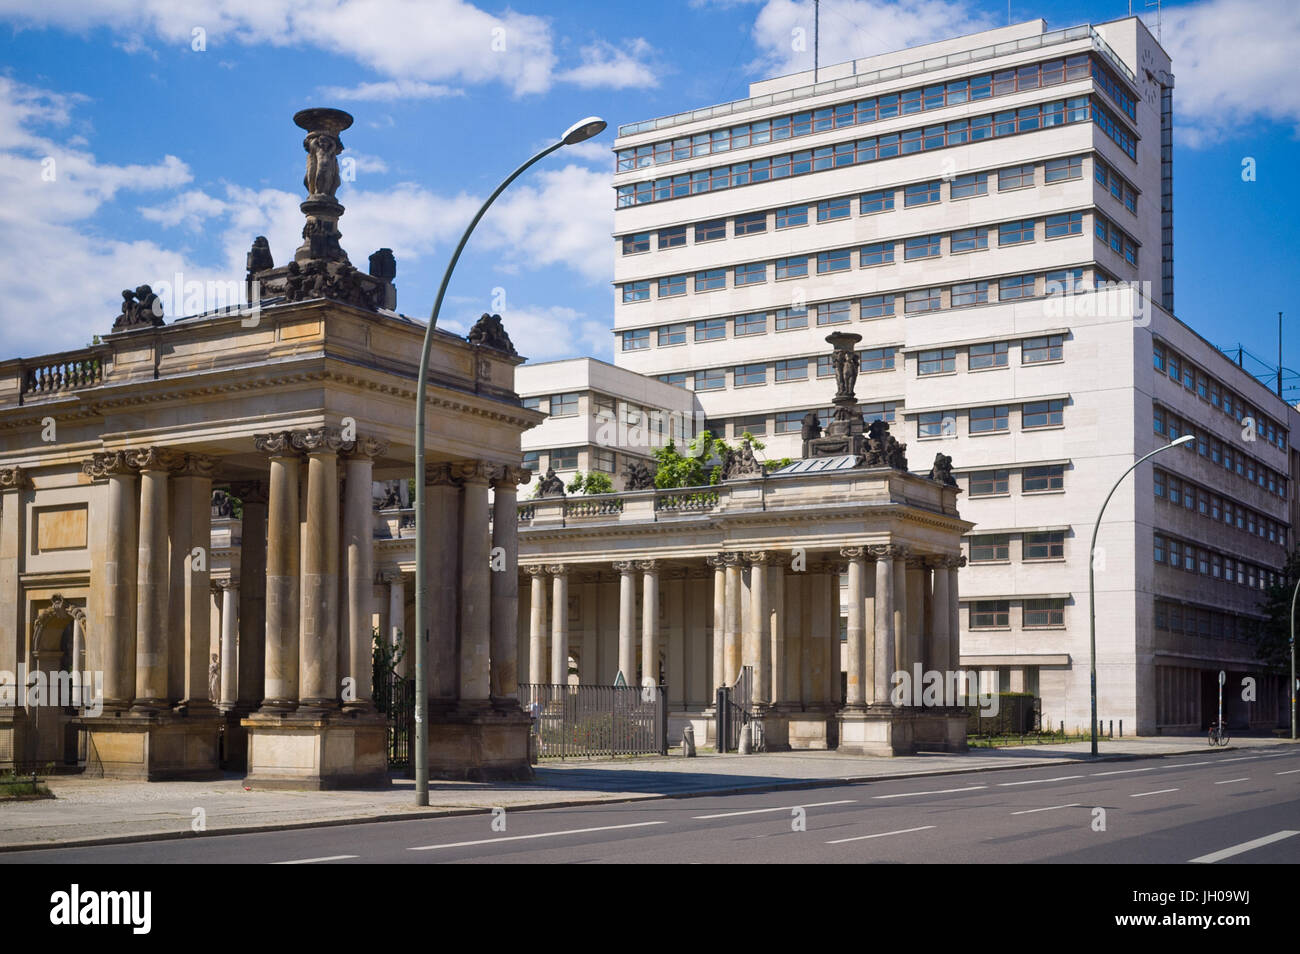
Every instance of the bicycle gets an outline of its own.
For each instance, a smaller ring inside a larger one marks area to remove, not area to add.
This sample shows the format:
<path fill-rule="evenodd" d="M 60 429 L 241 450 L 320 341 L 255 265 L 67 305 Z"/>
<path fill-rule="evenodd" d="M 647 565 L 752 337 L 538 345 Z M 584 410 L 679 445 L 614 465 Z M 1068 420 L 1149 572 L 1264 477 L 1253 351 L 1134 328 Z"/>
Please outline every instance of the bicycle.
<path fill-rule="evenodd" d="M 1221 721 L 1212 725 L 1209 731 L 1208 741 L 1211 746 L 1226 746 L 1229 742 L 1229 738 L 1225 724 Z"/>

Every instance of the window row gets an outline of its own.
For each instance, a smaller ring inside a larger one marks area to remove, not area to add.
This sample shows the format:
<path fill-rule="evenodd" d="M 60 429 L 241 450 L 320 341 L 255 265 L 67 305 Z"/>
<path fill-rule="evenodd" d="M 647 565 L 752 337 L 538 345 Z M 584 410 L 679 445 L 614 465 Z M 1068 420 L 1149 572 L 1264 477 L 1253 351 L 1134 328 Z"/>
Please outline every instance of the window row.
<path fill-rule="evenodd" d="M 1171 381 L 1181 384 L 1187 391 L 1196 393 L 1202 401 L 1221 411 L 1234 422 L 1240 423 L 1248 417 L 1255 423 L 1250 433 L 1285 451 L 1287 444 L 1287 430 L 1256 409 L 1250 406 L 1226 386 L 1163 343 L 1153 342 L 1153 367 L 1158 373 L 1167 374 Z"/>
<path fill-rule="evenodd" d="M 1057 561 L 1064 559 L 1065 531 L 1056 531 L 973 535 L 967 539 L 968 561 L 973 564 L 986 563 L 1011 563 L 1012 536 L 1020 537 L 1020 558 L 1022 562 L 1034 562 Z"/>
<path fill-rule="evenodd" d="M 1108 189 L 1112 196 L 1131 212 L 1136 214 L 1137 196 L 1137 191 L 1127 179 L 1120 175 L 1107 163 L 1099 157 L 1094 156 L 1093 164 L 1094 178 L 1098 184 Z"/>
<path fill-rule="evenodd" d="M 730 435 L 735 439 L 748 432 L 757 438 L 772 434 L 786 434 L 799 433 L 802 427 L 802 421 L 808 410 L 798 410 L 777 412 L 772 415 L 763 414 L 740 416 L 727 419 L 706 420 L 703 429 L 716 436 Z M 890 423 L 894 423 L 897 407 L 896 402 L 879 402 L 858 405 L 865 421 L 883 420 Z M 812 409 L 817 415 L 820 425 L 825 429 L 833 419 L 834 407 Z"/>
<path fill-rule="evenodd" d="M 1064 598 L 1047 598 L 1043 599 L 1025 599 L 1018 601 L 1021 605 L 1021 629 L 1052 628 L 1063 628 L 1065 624 Z M 969 629 L 1010 629 L 1011 600 L 976 600 L 969 603 Z"/>
<path fill-rule="evenodd" d="M 1116 254 L 1121 256 L 1125 261 L 1134 266 L 1138 264 L 1139 244 L 1130 236 L 1100 212 L 1093 211 L 1093 227 L 1097 239 L 1110 247 Z"/>
<path fill-rule="evenodd" d="M 1018 472 L 1020 476 L 1020 490 L 1022 494 L 1054 493 L 1063 491 L 1065 467 L 1062 463 L 1046 465 L 1021 467 Z M 1011 468 L 1004 468 L 969 472 L 966 476 L 966 493 L 970 497 L 1010 496 Z"/>
<path fill-rule="evenodd" d="M 1211 638 L 1245 640 L 1253 636 L 1254 622 L 1248 618 L 1216 610 L 1195 607 L 1157 598 L 1154 602 L 1154 628 L 1159 631 L 1183 635 Z"/>
<path fill-rule="evenodd" d="M 1135 139 L 1093 97 L 1085 95 L 966 119 L 961 119 L 901 132 L 840 143 L 657 179 L 617 186 L 617 208 L 660 201 L 839 168 L 1074 123 L 1093 121 L 1135 160 Z"/>
<path fill-rule="evenodd" d="M 991 73 L 792 114 L 666 140 L 616 151 L 616 172 L 630 171 L 824 132 L 1050 86 L 1092 77 L 1131 119 L 1135 119 L 1135 102 L 1107 66 L 1085 53 Z"/>
<path fill-rule="evenodd" d="M 1287 497 L 1287 478 L 1242 451 L 1233 449 L 1230 445 L 1209 436 L 1202 430 L 1197 428 L 1165 408 L 1156 405 L 1153 409 L 1153 432 L 1172 441 L 1185 434 L 1193 434 L 1196 439 L 1182 446 L 1188 451 L 1195 453 L 1230 472 L 1234 471 L 1248 482 L 1282 498 Z"/>
<path fill-rule="evenodd" d="M 923 376 L 956 373 L 958 354 L 962 351 L 966 356 L 966 370 L 984 370 L 1008 366 L 1010 341 L 997 341 L 970 345 L 963 348 L 941 348 L 917 352 L 917 376 Z M 1023 339 L 1018 342 L 1022 365 L 1056 362 L 1062 360 L 1063 335 L 1050 335 Z"/>
<path fill-rule="evenodd" d="M 1018 405 L 994 405 L 968 408 L 967 413 L 967 433 L 971 436 L 1010 432 L 1011 408 Z M 1059 398 L 1044 401 L 1028 402 L 1019 405 L 1020 430 L 1032 430 L 1062 426 L 1065 402 Z M 921 413 L 917 415 L 917 439 L 956 437 L 959 413 L 956 409 Z"/>
<path fill-rule="evenodd" d="M 1254 589 L 1263 590 L 1277 582 L 1278 576 L 1273 570 L 1199 546 L 1195 543 L 1158 533 L 1154 533 L 1153 559 L 1155 563 L 1213 579 L 1217 579 Z"/>
<path fill-rule="evenodd" d="M 1230 527 L 1234 526 L 1252 536 L 1285 546 L 1287 534 L 1286 525 L 1190 482 L 1156 468 L 1153 477 L 1153 492 L 1155 497 Z"/>

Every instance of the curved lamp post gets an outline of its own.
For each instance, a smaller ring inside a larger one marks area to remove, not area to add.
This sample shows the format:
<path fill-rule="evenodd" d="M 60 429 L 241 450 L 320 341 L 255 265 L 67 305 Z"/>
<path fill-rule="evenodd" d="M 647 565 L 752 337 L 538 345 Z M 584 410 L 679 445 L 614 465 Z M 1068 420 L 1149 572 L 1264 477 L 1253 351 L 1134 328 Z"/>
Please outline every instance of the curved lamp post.
<path fill-rule="evenodd" d="M 1097 681 L 1096 658 L 1095 593 L 1095 582 L 1094 578 L 1096 543 L 1102 516 L 1109 501 L 1125 477 L 1142 463 L 1159 453 L 1178 446 L 1186 444 L 1194 440 L 1194 435 L 1187 434 L 1145 455 L 1133 463 L 1116 481 L 1107 495 L 1097 516 L 1092 535 L 1089 553 L 1089 604 L 1090 626 L 1090 690 L 1091 712 L 1091 753 L 1094 757 L 1098 754 L 1097 731 Z"/>
<path fill-rule="evenodd" d="M 1296 696 L 1295 617 L 1297 596 L 1300 596 L 1300 580 L 1293 593 L 1290 616 L 1290 648 L 1291 666 L 1289 694 L 1290 700 L 1291 730 L 1291 740 L 1297 740 L 1297 719 Z"/>
<path fill-rule="evenodd" d="M 428 806 L 427 699 L 426 663 L 428 634 L 424 622 L 428 590 L 424 558 L 426 536 L 424 498 L 426 396 L 431 343 L 450 278 L 472 232 L 497 197 L 528 168 L 564 146 L 580 143 L 597 135 L 606 128 L 606 122 L 598 117 L 588 117 L 568 128 L 559 140 L 533 156 L 512 172 L 491 194 L 473 217 L 457 245 L 446 269 L 434 303 L 422 348 L 417 385 L 415 432 L 416 614 L 417 637 L 415 641 L 415 766 L 417 806 Z"/>

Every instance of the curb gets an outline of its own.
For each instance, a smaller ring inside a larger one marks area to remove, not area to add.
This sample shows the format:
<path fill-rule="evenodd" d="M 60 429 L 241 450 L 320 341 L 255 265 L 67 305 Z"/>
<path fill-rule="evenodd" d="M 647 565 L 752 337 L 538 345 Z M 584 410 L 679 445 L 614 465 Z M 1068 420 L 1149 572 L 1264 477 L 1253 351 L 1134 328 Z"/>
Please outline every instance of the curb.
<path fill-rule="evenodd" d="M 508 812 L 539 811 L 597 805 L 629 804 L 633 802 L 815 789 L 909 779 L 1020 770 L 1070 763 L 1086 762 L 1091 763 L 1138 761 L 1246 749 L 1231 744 L 1224 748 L 1203 748 L 1172 752 L 1101 755 L 1097 757 L 1063 755 L 1028 765 L 994 765 L 878 775 L 807 779 L 793 779 L 753 785 L 729 786 L 680 792 L 625 795 L 611 798 L 587 797 L 535 803 L 509 808 Z M 466 816 L 490 813 L 494 806 L 419 810 L 362 817 L 337 818 L 297 822 L 273 822 L 263 825 L 248 825 L 205 832 L 175 831 L 0 845 L 0 855 L 16 852 L 102 846 L 321 828 Z"/>

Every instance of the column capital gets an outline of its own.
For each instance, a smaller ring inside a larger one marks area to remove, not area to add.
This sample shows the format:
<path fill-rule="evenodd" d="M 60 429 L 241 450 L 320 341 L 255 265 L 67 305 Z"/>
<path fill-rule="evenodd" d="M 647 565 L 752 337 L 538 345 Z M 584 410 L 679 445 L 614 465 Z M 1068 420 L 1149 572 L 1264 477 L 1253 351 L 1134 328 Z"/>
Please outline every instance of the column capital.
<path fill-rule="evenodd" d="M 662 568 L 663 564 L 659 560 L 653 559 L 648 560 L 643 560 L 635 561 L 637 568 L 646 572 L 657 572 Z"/>
<path fill-rule="evenodd" d="M 846 572 L 848 568 L 847 563 L 831 559 L 822 564 L 824 572 L 837 576 Z"/>
<path fill-rule="evenodd" d="M 716 569 L 725 567 L 726 563 L 726 552 L 720 552 L 709 556 L 704 559 L 707 565 Z"/>
<path fill-rule="evenodd" d="M 260 452 L 267 454 L 272 457 L 298 457 L 293 442 L 293 432 L 286 430 L 253 435 L 254 447 Z"/>
<path fill-rule="evenodd" d="M 490 466 L 490 483 L 495 488 L 512 488 L 530 483 L 532 476 L 532 471 L 519 466 L 496 464 Z"/>
<path fill-rule="evenodd" d="M 345 458 L 353 460 L 367 460 L 371 461 L 386 454 L 390 446 L 389 442 L 369 437 L 359 438 L 349 444 L 344 444 L 341 453 Z"/>
<path fill-rule="evenodd" d="M 884 545 L 874 545 L 870 547 L 871 554 L 878 560 L 897 560 L 906 559 L 909 555 L 909 550 L 905 547 L 899 545 L 889 544 Z"/>
<path fill-rule="evenodd" d="M 232 577 L 225 579 L 214 579 L 210 580 L 210 589 L 215 593 L 224 592 L 228 590 L 233 591 L 238 591 L 240 587 L 240 582 L 238 577 Z"/>
<path fill-rule="evenodd" d="M 211 478 L 216 469 L 217 458 L 208 455 L 184 453 L 173 467 L 173 475 L 181 477 L 190 477 Z"/>
<path fill-rule="evenodd" d="M 547 566 L 540 564 L 531 564 L 520 567 L 523 571 L 533 577 L 543 577 L 547 574 L 548 570 Z"/>
<path fill-rule="evenodd" d="M 460 483 L 452 469 L 452 464 L 448 462 L 436 462 L 425 465 L 425 486 L 442 486 L 459 487 Z"/>
<path fill-rule="evenodd" d="M 868 555 L 869 547 L 864 546 L 840 547 L 839 554 L 840 556 L 850 560 L 864 560 Z"/>
<path fill-rule="evenodd" d="M 923 569 L 928 567 L 929 563 L 928 558 L 920 555 L 909 554 L 906 559 L 906 566 L 910 569 Z"/>
<path fill-rule="evenodd" d="M 636 561 L 615 561 L 611 564 L 615 570 L 622 574 L 630 574 L 634 572 L 636 568 Z"/>
<path fill-rule="evenodd" d="M 151 471 L 173 471 L 183 460 L 183 456 L 172 450 L 161 446 L 152 446 L 148 447 L 124 451 L 130 466 L 142 472 Z"/>
<path fill-rule="evenodd" d="M 724 564 L 728 567 L 739 567 L 743 565 L 743 559 L 742 554 L 738 551 L 727 551 L 722 554 Z"/>
<path fill-rule="evenodd" d="M 744 553 L 745 558 L 751 565 L 769 565 L 773 560 L 773 555 L 772 551 L 764 550 L 749 550 Z"/>
<path fill-rule="evenodd" d="M 397 566 L 382 568 L 376 575 L 377 582 L 384 584 L 390 584 L 404 580 L 405 575 Z"/>
<path fill-rule="evenodd" d="M 230 484 L 230 493 L 246 505 L 250 503 L 259 504 L 264 504 L 268 502 L 267 492 L 264 483 L 260 481 L 243 481 Z"/>
<path fill-rule="evenodd" d="M 479 460 L 454 461 L 451 465 L 451 473 L 454 477 L 467 484 L 486 484 L 491 481 L 493 467 L 486 462 Z"/>
<path fill-rule="evenodd" d="M 949 569 L 957 569 L 967 565 L 967 557 L 963 555 L 956 555 L 943 558 L 944 565 Z"/>
<path fill-rule="evenodd" d="M 548 564 L 545 568 L 547 572 L 554 576 L 567 576 L 570 567 L 566 564 L 560 563 L 558 564 Z"/>
<path fill-rule="evenodd" d="M 0 468 L 0 492 L 6 491 L 27 489 L 32 486 L 32 482 L 22 467 L 18 466 Z M 89 462 L 83 465 L 83 470 Z"/>
<path fill-rule="evenodd" d="M 316 454 L 336 454 L 345 449 L 351 449 L 355 442 L 345 442 L 342 437 L 342 432 L 338 427 L 325 425 L 292 431 L 291 440 L 295 448 L 309 455 Z"/>

